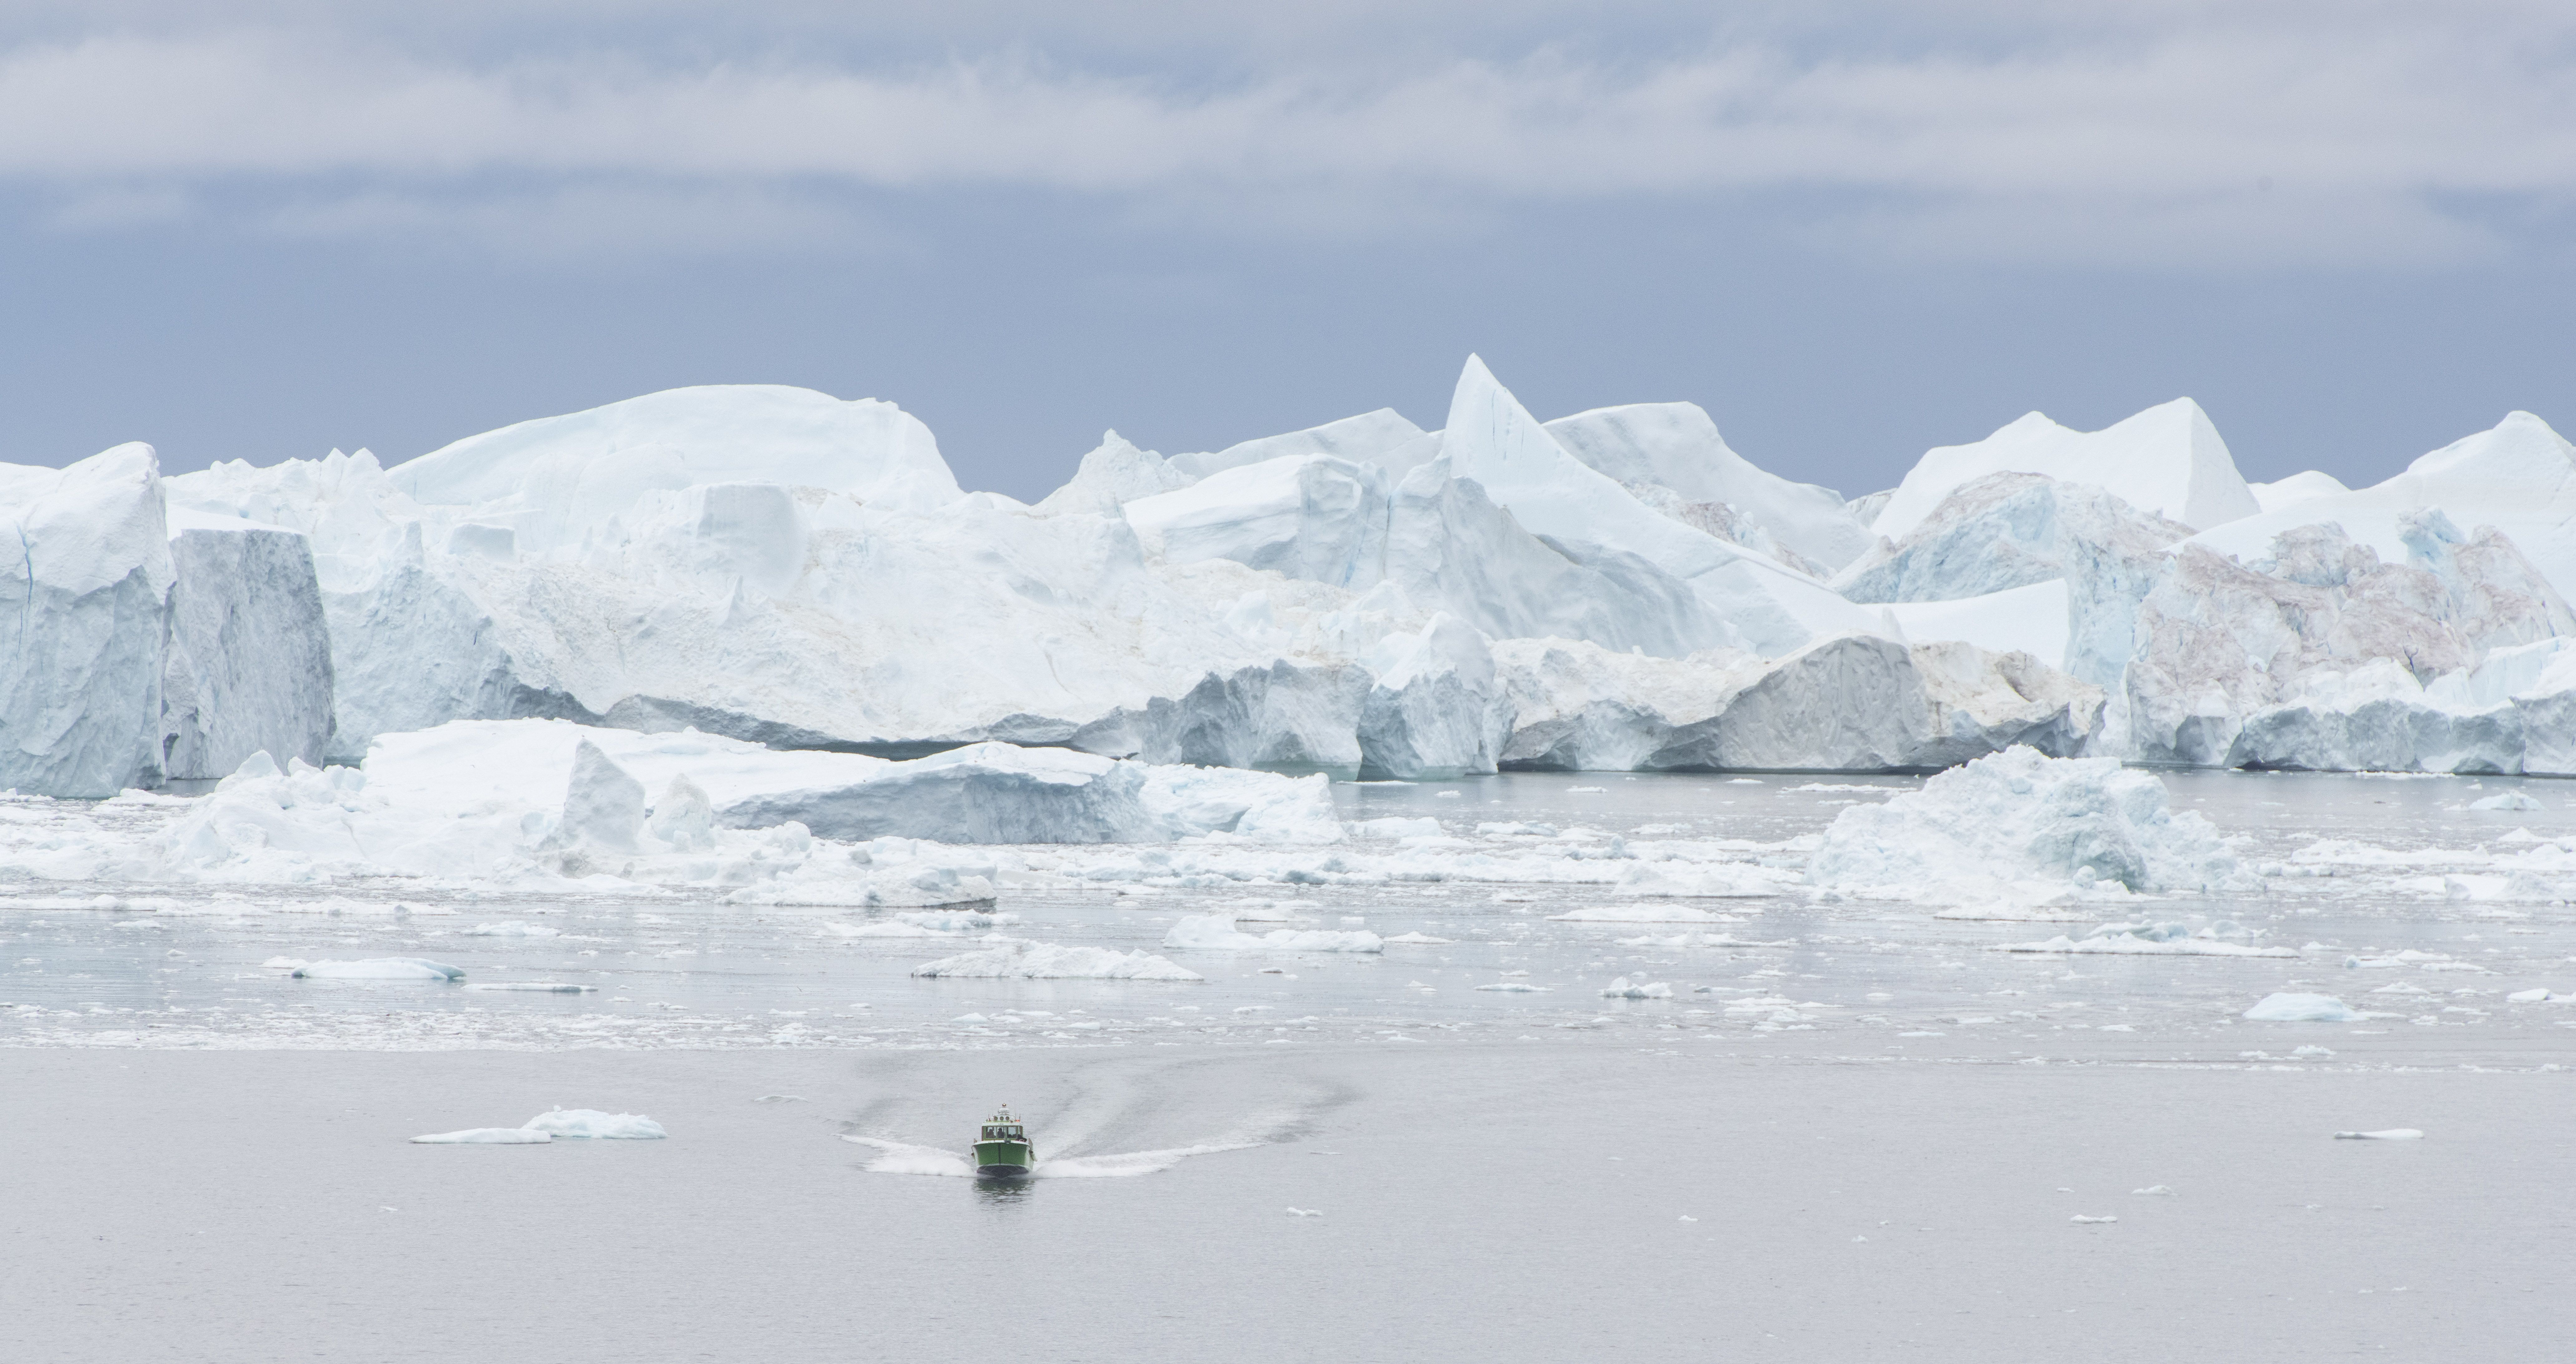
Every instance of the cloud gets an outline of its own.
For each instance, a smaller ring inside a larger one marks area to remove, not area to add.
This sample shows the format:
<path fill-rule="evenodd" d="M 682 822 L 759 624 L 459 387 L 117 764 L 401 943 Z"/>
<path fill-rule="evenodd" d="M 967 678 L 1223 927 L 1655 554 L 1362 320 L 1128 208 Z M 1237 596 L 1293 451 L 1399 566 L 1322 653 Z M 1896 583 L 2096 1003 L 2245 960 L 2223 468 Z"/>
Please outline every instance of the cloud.
<path fill-rule="evenodd" d="M 1523 205 L 1657 199 L 1764 205 L 1783 230 L 1840 249 L 1970 258 L 2194 266 L 2440 262 L 2521 249 L 2516 222 L 2553 221 L 2576 196 L 2576 18 L 2507 0 L 2467 13 L 2400 5 L 2116 4 L 2052 26 L 2045 11 L 2000 0 L 1946 7 L 1971 43 L 1764 30 L 1705 36 L 1686 46 L 1537 43 L 1514 55 L 1255 62 L 1216 82 L 1180 63 L 1076 64 L 1026 53 L 868 65 L 761 43 L 681 60 L 638 45 L 486 53 L 334 30 L 60 33 L 0 47 L 0 180 L 52 191 L 61 226 L 110 228 L 215 186 L 273 231 L 509 236 L 524 218 L 549 242 L 620 241 L 641 250 L 761 249 L 863 229 L 834 197 L 1038 190 L 1222 228 L 1229 204 L 1296 205 L 1256 215 L 1266 231 L 1364 223 L 1384 232 Z M 497 178 L 545 187 L 498 198 L 479 186 Z M 746 193 L 755 210 L 728 216 L 719 205 Z"/>

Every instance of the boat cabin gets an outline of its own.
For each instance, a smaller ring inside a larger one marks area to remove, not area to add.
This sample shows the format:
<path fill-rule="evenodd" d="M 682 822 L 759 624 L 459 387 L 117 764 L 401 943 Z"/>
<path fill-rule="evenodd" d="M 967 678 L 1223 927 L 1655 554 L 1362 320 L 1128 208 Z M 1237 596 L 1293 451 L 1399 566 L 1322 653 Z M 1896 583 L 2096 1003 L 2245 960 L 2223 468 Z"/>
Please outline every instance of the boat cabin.
<path fill-rule="evenodd" d="M 1023 1125 L 1004 1108 L 989 1118 L 983 1126 L 981 1141 L 1025 1141 Z"/>

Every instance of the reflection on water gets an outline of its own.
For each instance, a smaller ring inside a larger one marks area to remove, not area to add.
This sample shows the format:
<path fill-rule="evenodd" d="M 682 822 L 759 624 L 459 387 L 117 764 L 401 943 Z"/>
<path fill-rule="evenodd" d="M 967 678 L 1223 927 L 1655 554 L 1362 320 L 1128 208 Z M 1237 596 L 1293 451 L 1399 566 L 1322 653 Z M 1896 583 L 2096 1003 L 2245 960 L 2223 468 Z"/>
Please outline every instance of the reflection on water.
<path fill-rule="evenodd" d="M 978 1203 L 989 1206 L 1004 1206 L 1015 1205 L 1029 1197 L 1034 1181 L 1024 1177 L 977 1177 L 974 1183 Z"/>

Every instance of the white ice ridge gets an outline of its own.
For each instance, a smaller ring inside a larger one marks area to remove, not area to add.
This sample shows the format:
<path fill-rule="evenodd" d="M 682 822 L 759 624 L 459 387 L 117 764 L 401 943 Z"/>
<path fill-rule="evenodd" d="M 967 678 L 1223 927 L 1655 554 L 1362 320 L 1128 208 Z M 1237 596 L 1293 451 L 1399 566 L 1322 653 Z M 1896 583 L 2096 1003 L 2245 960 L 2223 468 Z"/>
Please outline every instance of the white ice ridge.
<path fill-rule="evenodd" d="M 388 470 L 367 452 L 161 477 L 150 446 L 125 445 L 62 469 L 0 466 L 0 506 L 18 533 L 19 637 L 0 707 L 0 783 L 34 795 L 104 796 L 171 777 L 222 777 L 249 761 L 357 764 L 376 740 L 463 722 L 547 718 L 643 734 L 695 730 L 781 749 L 905 759 L 991 741 L 1156 763 L 1414 779 L 1536 768 L 1938 769 L 2018 741 L 2056 753 L 2206 765 L 2576 773 L 2576 678 L 2515 653 L 2576 639 L 2576 453 L 2524 412 L 2358 491 L 2311 472 L 2251 491 L 2203 412 L 2181 399 L 2086 435 L 2033 415 L 1976 444 L 1932 450 L 1898 488 L 1855 501 L 1756 469 L 1689 403 L 1610 406 L 1543 423 L 1471 356 L 1437 432 L 1385 410 L 1168 460 L 1112 434 L 1040 505 L 960 489 L 927 428 L 892 404 L 767 385 L 677 389 L 472 437 Z M 716 808 L 652 786 L 656 847 L 716 850 Z M 821 834 L 886 820 L 881 788 L 774 814 Z M 614 853 L 631 796 L 603 789 L 602 823 L 574 841 Z M 1231 800 L 1176 777 L 1143 801 Z"/>

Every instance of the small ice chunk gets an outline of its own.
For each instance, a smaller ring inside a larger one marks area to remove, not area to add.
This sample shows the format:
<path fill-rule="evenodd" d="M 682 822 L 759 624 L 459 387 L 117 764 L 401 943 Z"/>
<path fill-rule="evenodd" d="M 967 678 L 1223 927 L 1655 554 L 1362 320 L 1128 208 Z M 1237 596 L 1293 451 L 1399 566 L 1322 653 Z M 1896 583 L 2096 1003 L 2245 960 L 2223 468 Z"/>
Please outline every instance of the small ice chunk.
<path fill-rule="evenodd" d="M 2544 808 L 2538 801 L 2519 791 L 2508 791 L 2469 802 L 2466 809 L 2473 811 L 2537 811 Z"/>
<path fill-rule="evenodd" d="M 1400 944 L 1419 945 L 1450 945 L 1454 940 L 1427 935 L 1417 931 L 1386 938 L 1382 941 L 1390 945 Z"/>
<path fill-rule="evenodd" d="M 808 1102 L 805 1096 L 782 1094 L 769 1094 L 757 1097 L 753 1102 L 765 1104 L 800 1102 Z"/>
<path fill-rule="evenodd" d="M 2336 1140 L 2375 1140 L 2398 1141 L 2421 1140 L 2425 1134 L 2419 1129 L 2398 1128 L 2369 1131 L 2345 1131 L 2334 1133 Z"/>
<path fill-rule="evenodd" d="M 1634 999 L 1651 999 L 1672 998 L 1673 992 L 1668 983 L 1631 982 L 1629 978 L 1623 976 L 1617 978 L 1599 993 L 1605 998 Z"/>
<path fill-rule="evenodd" d="M 991 1022 L 988 1017 L 980 1013 L 971 1013 L 951 1019 L 952 1023 L 981 1025 Z"/>
<path fill-rule="evenodd" d="M 1322 1210 L 1310 1209 L 1303 1209 L 1291 1206 L 1285 1210 L 1288 1215 L 1299 1217 L 1319 1217 L 1323 1215 Z"/>
<path fill-rule="evenodd" d="M 571 983 L 510 981 L 512 982 L 484 982 L 468 984 L 462 987 L 469 991 L 577 994 L 596 991 L 598 987 Z"/>
<path fill-rule="evenodd" d="M 553 927 L 516 921 L 480 924 L 459 931 L 461 936 L 527 937 L 534 938 L 555 937 L 561 935 L 561 930 Z"/>
<path fill-rule="evenodd" d="M 1545 992 L 1549 987 L 1540 986 L 1521 981 L 1504 981 L 1490 984 L 1475 986 L 1476 990 L 1483 991 L 1517 993 L 1526 993 Z"/>
<path fill-rule="evenodd" d="M 2511 993 L 2505 996 L 2507 1002 L 2521 1003 L 2566 1002 L 2576 997 L 2556 993 L 2546 988 L 2536 988 Z"/>
<path fill-rule="evenodd" d="M 548 1132 L 523 1128 L 486 1127 L 415 1136 L 409 1140 L 416 1144 L 489 1144 L 506 1145 L 550 1143 L 553 1139 Z"/>
<path fill-rule="evenodd" d="M 630 1114 L 612 1114 L 590 1109 L 567 1110 L 556 1108 L 530 1119 L 524 1126 L 527 1130 L 562 1138 L 647 1140 L 666 1138 L 666 1131 L 659 1123 L 645 1116 Z"/>
<path fill-rule="evenodd" d="M 2311 993 L 2277 992 L 2267 996 L 2242 1014 L 2243 1018 L 2254 1021 L 2287 1022 L 2359 1022 L 2363 1015 L 2333 996 Z"/>
<path fill-rule="evenodd" d="M 2303 1045 L 2294 1049 L 2291 1053 L 2292 1059 L 2332 1059 L 2336 1054 L 2332 1049 L 2315 1045 Z"/>
<path fill-rule="evenodd" d="M 2118 1222 L 2117 1216 L 2100 1216 L 2074 1215 L 2069 1220 L 2075 1224 L 2109 1224 Z"/>
<path fill-rule="evenodd" d="M 2133 1195 L 2170 1197 L 2175 1196 L 2174 1191 L 2168 1186 L 2160 1184 L 2132 1190 Z"/>

